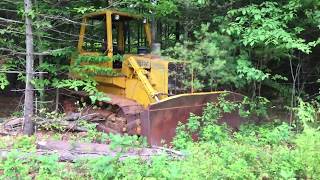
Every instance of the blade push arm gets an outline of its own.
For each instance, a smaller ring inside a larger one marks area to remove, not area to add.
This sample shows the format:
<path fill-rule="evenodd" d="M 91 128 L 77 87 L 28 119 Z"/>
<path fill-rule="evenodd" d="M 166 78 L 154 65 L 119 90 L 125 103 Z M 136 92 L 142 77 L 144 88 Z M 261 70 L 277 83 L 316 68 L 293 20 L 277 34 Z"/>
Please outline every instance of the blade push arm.
<path fill-rule="evenodd" d="M 153 88 L 148 79 L 145 75 L 146 74 L 145 71 L 147 71 L 143 68 L 141 68 L 135 59 L 136 58 L 130 57 L 128 60 L 130 64 L 136 73 L 138 77 L 138 78 L 141 82 L 142 83 L 144 88 L 149 96 L 155 99 L 157 102 L 160 101 L 159 94 L 159 92 L 158 92 Z"/>

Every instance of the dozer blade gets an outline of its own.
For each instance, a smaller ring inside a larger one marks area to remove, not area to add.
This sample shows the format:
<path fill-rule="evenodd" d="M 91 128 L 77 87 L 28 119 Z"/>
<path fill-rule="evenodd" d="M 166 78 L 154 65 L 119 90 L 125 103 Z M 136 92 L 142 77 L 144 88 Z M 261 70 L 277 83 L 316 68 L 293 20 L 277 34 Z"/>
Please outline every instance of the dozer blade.
<path fill-rule="evenodd" d="M 200 93 L 187 94 L 183 94 L 171 97 L 162 101 L 152 104 L 142 113 L 142 133 L 147 139 L 149 144 L 162 146 L 164 144 L 170 144 L 175 136 L 178 122 L 186 123 L 189 117 L 190 113 L 201 115 L 206 105 L 210 102 L 214 103 L 218 103 L 218 97 L 223 93 L 229 94 L 224 98 L 229 101 L 236 102 L 242 101 L 243 97 L 242 95 L 236 93 L 223 91 L 218 92 Z M 230 127 L 235 128 L 239 128 L 241 121 L 241 119 L 237 111 L 232 113 L 224 114 L 223 115 L 219 122 L 226 122 Z"/>

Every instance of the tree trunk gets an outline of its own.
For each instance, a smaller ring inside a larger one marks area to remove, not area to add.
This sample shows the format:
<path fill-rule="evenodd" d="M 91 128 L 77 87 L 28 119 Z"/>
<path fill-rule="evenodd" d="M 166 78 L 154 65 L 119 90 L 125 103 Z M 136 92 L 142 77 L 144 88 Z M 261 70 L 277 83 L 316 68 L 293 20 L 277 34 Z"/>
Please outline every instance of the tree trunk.
<path fill-rule="evenodd" d="M 156 19 L 154 13 L 152 16 L 151 27 L 152 37 L 152 41 L 153 43 L 157 43 L 158 42 L 157 39 L 157 24 Z"/>
<path fill-rule="evenodd" d="M 31 83 L 33 76 L 34 53 L 33 44 L 32 22 L 32 20 L 29 15 L 29 11 L 30 12 L 32 8 L 32 4 L 31 0 L 24 0 L 25 14 L 26 37 L 26 83 L 25 92 L 24 113 L 24 120 L 23 133 L 27 135 L 32 135 L 34 131 L 34 128 L 32 120 L 33 112 L 33 95 L 34 97 L 33 91 L 33 87 Z"/>
<path fill-rule="evenodd" d="M 40 95 L 39 100 L 40 98 L 39 107 L 40 109 L 44 109 L 45 105 L 44 107 L 44 102 L 45 100 L 44 95 L 45 91 L 44 88 L 39 91 Z M 44 55 L 39 55 L 39 67 L 42 63 L 43 64 Z M 42 73 L 40 73 L 39 76 L 40 81 L 43 81 L 44 79 L 44 74 Z M 41 41 L 40 39 L 39 37 L 39 41 Z M 36 113 L 37 114 L 38 114 L 37 110 Z"/>

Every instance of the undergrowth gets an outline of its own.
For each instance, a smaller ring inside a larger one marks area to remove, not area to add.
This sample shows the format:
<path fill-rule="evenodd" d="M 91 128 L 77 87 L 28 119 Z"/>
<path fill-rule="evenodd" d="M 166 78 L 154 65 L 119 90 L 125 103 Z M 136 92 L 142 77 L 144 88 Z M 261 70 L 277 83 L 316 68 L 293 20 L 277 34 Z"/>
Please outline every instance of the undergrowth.
<path fill-rule="evenodd" d="M 17 138 L 14 142 L 0 144 L 2 148 L 10 147 L 12 149 L 0 162 L 0 169 L 1 179 L 320 179 L 320 154 L 319 150 L 320 144 L 320 135 L 317 117 L 313 114 L 318 111 L 311 104 L 301 101 L 296 111 L 299 126 L 291 126 L 284 122 L 275 122 L 256 125 L 252 123 L 244 123 L 238 131 L 232 131 L 225 126 L 217 123 L 223 112 L 236 110 L 241 107 L 225 101 L 221 104 L 208 104 L 202 116 L 191 115 L 187 124 L 180 124 L 177 129 L 177 135 L 173 142 L 173 147 L 187 155 L 181 159 L 176 159 L 167 155 L 155 156 L 146 161 L 139 158 L 131 158 L 119 159 L 121 156 L 81 159 L 74 163 L 60 163 L 56 155 L 35 156 L 34 138 L 26 137 Z M 133 147 L 139 140 L 135 137 L 123 137 L 111 135 L 114 145 L 122 147 Z M 196 134 L 198 141 L 194 143 L 192 139 Z M 93 131 L 90 137 L 96 137 Z"/>

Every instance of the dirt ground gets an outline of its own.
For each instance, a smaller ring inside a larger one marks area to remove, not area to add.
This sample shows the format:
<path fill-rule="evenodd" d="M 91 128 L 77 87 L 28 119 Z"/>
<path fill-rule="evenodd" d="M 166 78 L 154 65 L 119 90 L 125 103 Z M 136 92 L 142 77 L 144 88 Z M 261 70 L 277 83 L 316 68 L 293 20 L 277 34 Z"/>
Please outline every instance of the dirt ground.
<path fill-rule="evenodd" d="M 18 106 L 21 106 L 20 101 L 21 97 L 10 96 L 6 96 L 2 95 L 0 97 L 0 118 L 7 117 L 11 115 L 13 113 L 20 110 L 22 108 Z"/>

